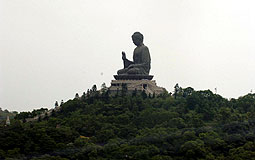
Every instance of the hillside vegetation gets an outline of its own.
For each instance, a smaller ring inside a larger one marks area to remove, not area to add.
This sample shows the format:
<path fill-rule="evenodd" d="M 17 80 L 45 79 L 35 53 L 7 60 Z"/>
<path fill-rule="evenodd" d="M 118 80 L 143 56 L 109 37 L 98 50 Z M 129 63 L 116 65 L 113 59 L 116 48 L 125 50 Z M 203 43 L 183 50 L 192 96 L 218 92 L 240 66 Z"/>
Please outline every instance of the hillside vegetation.
<path fill-rule="evenodd" d="M 249 94 L 239 98 L 228 100 L 208 90 L 202 91 L 196 91 L 190 88 L 180 89 L 173 95 L 166 93 L 157 97 L 144 94 L 134 93 L 131 95 L 127 95 L 123 92 L 111 98 L 106 91 L 100 92 L 92 90 L 85 94 L 80 98 L 76 98 L 61 105 L 61 110 L 58 112 L 53 112 L 50 117 L 46 115 L 43 120 L 39 118 L 36 122 L 23 123 L 24 119 L 27 118 L 25 112 L 17 115 L 11 122 L 11 126 L 0 126 L 0 159 L 8 158 L 21 159 L 57 159 L 61 160 L 68 159 L 133 159 L 169 160 L 198 159 L 218 160 L 251 159 L 255 157 L 255 94 Z"/>

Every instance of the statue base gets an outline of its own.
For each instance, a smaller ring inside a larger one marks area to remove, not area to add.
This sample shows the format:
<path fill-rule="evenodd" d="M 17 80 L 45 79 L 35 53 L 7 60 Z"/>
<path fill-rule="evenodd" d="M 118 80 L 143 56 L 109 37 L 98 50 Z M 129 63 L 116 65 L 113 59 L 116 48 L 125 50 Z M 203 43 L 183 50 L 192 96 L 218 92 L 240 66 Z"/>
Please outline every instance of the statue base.
<path fill-rule="evenodd" d="M 156 85 L 156 81 L 155 80 L 143 79 L 134 80 L 126 79 L 120 79 L 116 80 L 112 80 L 111 85 L 109 88 L 109 91 L 111 95 L 121 94 L 124 89 L 128 94 L 131 94 L 135 92 L 135 91 L 140 92 L 146 91 L 145 92 L 148 96 L 150 93 L 151 97 L 153 94 L 158 95 L 159 95 L 165 92 L 165 89 Z M 119 76 L 118 74 L 117 78 L 121 78 Z M 115 75 L 114 77 L 116 78 Z M 153 75 L 151 78 L 152 79 Z"/>

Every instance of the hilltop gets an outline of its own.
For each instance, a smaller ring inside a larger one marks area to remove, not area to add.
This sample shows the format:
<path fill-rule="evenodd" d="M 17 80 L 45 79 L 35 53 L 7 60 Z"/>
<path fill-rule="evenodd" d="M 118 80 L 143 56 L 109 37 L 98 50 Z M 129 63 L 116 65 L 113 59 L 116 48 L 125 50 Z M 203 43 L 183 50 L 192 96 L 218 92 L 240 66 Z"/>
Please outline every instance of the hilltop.
<path fill-rule="evenodd" d="M 60 106 L 60 110 L 40 118 L 36 121 L 23 123 L 24 119 L 29 117 L 25 113 L 19 114 L 11 122 L 10 126 L 0 128 L 0 156 L 3 160 L 5 157 L 20 159 L 120 159 L 145 159 L 160 160 L 175 159 L 179 160 L 186 159 L 249 159 L 255 156 L 255 133 L 255 94 L 248 94 L 237 99 L 226 99 L 219 95 L 213 93 L 209 90 L 201 91 L 195 91 L 192 87 L 177 90 L 173 95 L 166 92 L 158 96 L 135 92 L 131 95 L 128 95 L 123 92 L 115 96 L 109 96 L 108 91 L 103 91 L 91 90 L 82 96 L 66 102 Z"/>

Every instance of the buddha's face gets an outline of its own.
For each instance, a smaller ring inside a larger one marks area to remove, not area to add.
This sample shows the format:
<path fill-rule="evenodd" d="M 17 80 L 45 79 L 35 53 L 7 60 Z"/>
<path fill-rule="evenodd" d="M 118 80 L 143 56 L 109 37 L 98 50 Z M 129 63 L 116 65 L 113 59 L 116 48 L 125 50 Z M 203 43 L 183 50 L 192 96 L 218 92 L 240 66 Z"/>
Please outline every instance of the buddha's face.
<path fill-rule="evenodd" d="M 137 36 L 136 35 L 132 36 L 133 43 L 137 46 L 140 46 L 142 44 L 142 40 Z"/>

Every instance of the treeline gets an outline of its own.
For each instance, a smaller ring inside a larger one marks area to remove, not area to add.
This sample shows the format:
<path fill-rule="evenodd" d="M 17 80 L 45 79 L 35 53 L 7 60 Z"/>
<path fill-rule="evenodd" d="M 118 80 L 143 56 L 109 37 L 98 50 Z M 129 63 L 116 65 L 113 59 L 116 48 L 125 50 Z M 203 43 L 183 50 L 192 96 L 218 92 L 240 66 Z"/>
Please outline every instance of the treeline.
<path fill-rule="evenodd" d="M 212 160 L 216 159 L 220 160 L 224 159 L 228 160 L 241 159 L 254 159 L 255 155 L 255 94 L 249 94 L 237 99 L 226 99 L 217 94 L 212 93 L 210 90 L 201 91 L 197 91 L 189 87 L 184 89 L 176 88 L 175 93 L 171 94 L 167 92 L 159 96 L 147 95 L 143 93 L 135 93 L 128 95 L 123 92 L 115 96 L 109 96 L 108 90 L 98 91 L 94 88 L 81 96 L 63 103 L 59 112 L 55 112 L 50 116 L 46 116 L 36 122 L 27 123 L 23 123 L 25 113 L 18 115 L 11 122 L 11 126 L 0 126 L 0 159 L 10 158 L 21 159 L 57 159 L 61 160 L 68 159 L 141 159 L 162 160 L 205 159 Z"/>

